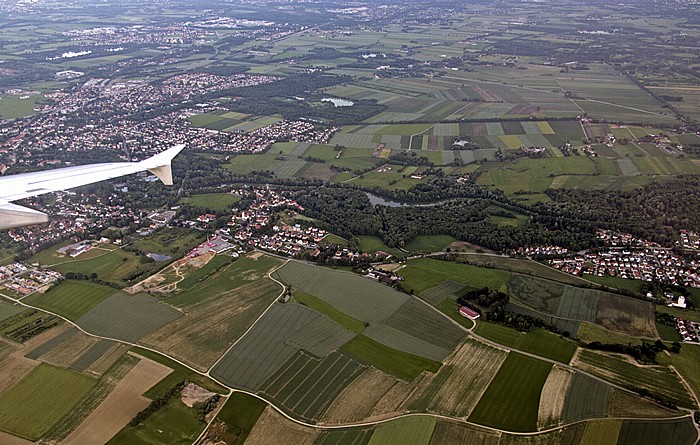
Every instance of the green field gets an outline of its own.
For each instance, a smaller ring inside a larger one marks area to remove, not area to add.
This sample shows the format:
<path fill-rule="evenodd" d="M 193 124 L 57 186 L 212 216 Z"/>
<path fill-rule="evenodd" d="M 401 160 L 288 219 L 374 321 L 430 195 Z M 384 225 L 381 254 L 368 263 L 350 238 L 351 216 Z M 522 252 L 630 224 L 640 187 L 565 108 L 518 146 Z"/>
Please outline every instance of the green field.
<path fill-rule="evenodd" d="M 505 346 L 511 347 L 516 349 L 568 364 L 577 348 L 575 343 L 556 334 L 539 329 L 533 330 L 527 333 L 521 333 L 514 329 L 491 323 L 480 320 L 479 319 L 475 330 L 476 334 Z"/>
<path fill-rule="evenodd" d="M 0 299 L 0 322 L 19 313 L 23 311 L 24 309 L 22 306 L 16 305 L 2 299 Z"/>
<path fill-rule="evenodd" d="M 405 277 L 404 287 L 411 290 L 415 293 L 420 293 L 429 288 L 436 286 L 444 281 L 449 280 L 474 288 L 488 287 L 492 289 L 505 290 L 505 284 L 511 276 L 509 272 L 501 270 L 485 268 L 452 262 L 448 262 L 427 258 L 406 261 L 406 267 L 399 272 Z"/>
<path fill-rule="evenodd" d="M 421 416 L 414 416 L 395 420 L 380 424 L 375 430 L 369 442 L 369 445 L 390 445 L 394 444 L 411 445 L 428 445 L 436 423 L 435 417 Z"/>
<path fill-rule="evenodd" d="M 5 119 L 11 119 L 23 117 L 35 114 L 34 108 L 43 103 L 45 99 L 43 95 L 33 95 L 25 99 L 18 95 L 6 95 L 0 94 L 0 118 Z"/>
<path fill-rule="evenodd" d="M 580 443 L 580 445 L 617 445 L 619 436 L 622 426 L 622 421 L 618 420 L 596 420 L 586 424 L 586 428 Z"/>
<path fill-rule="evenodd" d="M 230 262 L 230 258 L 223 255 L 218 255 L 210 261 L 211 266 L 208 264 L 201 269 L 194 271 L 178 284 L 178 288 L 183 290 L 168 298 L 168 303 L 175 306 L 184 307 L 192 305 L 214 296 L 242 286 L 263 278 L 268 271 L 281 264 L 281 260 L 267 255 L 262 255 L 254 259 L 250 256 L 243 256 L 227 265 L 226 263 Z"/>
<path fill-rule="evenodd" d="M 510 353 L 469 417 L 469 421 L 484 425 L 516 432 L 537 431 L 537 415 L 541 390 L 553 365 L 515 353 Z"/>
<path fill-rule="evenodd" d="M 321 299 L 301 291 L 294 292 L 294 301 L 299 303 L 325 315 L 329 318 L 350 331 L 360 334 L 365 328 L 364 323 L 345 314 L 337 310 L 332 306 Z"/>
<path fill-rule="evenodd" d="M 573 377 L 566 396 L 562 416 L 565 424 L 571 423 L 576 421 L 599 417 L 605 417 L 611 390 L 610 386 L 581 373 L 577 372 Z"/>
<path fill-rule="evenodd" d="M 205 237 L 203 233 L 194 229 L 186 228 L 173 228 L 165 227 L 156 231 L 147 237 L 139 239 L 133 242 L 133 246 L 145 252 L 166 254 L 175 258 L 183 256 L 188 251 L 203 241 Z"/>
<path fill-rule="evenodd" d="M 111 287 L 87 281 L 81 281 L 67 280 L 52 288 L 49 292 L 42 294 L 34 294 L 24 301 L 41 308 L 58 314 L 67 318 L 72 321 L 76 321 L 95 306 L 110 296 L 116 294 L 117 290 Z"/>
<path fill-rule="evenodd" d="M 373 253 L 378 251 L 382 251 L 399 257 L 405 255 L 396 249 L 388 247 L 381 239 L 377 237 L 367 236 L 358 236 L 358 247 L 362 252 Z"/>
<path fill-rule="evenodd" d="M 405 246 L 405 250 L 413 252 L 435 252 L 442 251 L 450 244 L 456 241 L 456 239 L 448 235 L 419 235 Z"/>
<path fill-rule="evenodd" d="M 460 306 L 454 302 L 451 298 L 446 298 L 439 302 L 435 307 L 467 329 L 472 329 L 475 323 L 472 320 L 461 315 L 459 311 Z"/>
<path fill-rule="evenodd" d="M 180 445 L 191 444 L 203 429 L 206 424 L 197 419 L 197 412 L 195 408 L 188 408 L 178 397 L 174 397 L 165 405 L 152 414 L 141 424 L 135 427 L 128 426 L 123 429 L 107 443 L 111 445 L 129 445 L 139 443 L 144 443 L 158 445 Z"/>
<path fill-rule="evenodd" d="M 261 400 L 252 396 L 239 392 L 235 392 L 229 398 L 224 406 L 217 415 L 217 419 L 225 422 L 228 428 L 221 440 L 225 440 L 228 445 L 242 445 L 257 421 L 267 406 L 267 404 Z"/>
<path fill-rule="evenodd" d="M 169 306 L 160 303 L 155 298 L 145 294 L 138 294 L 131 296 L 121 293 L 117 293 L 96 305 L 76 321 L 79 326 L 91 333 L 111 338 L 136 342 L 149 333 L 183 315 Z"/>
<path fill-rule="evenodd" d="M 322 299 L 339 311 L 355 319 L 365 322 L 374 323 L 382 321 L 393 313 L 410 297 L 390 287 L 350 272 L 339 271 L 313 266 L 306 265 L 298 262 L 289 262 L 275 272 L 280 279 L 293 289 L 302 291 Z"/>
<path fill-rule="evenodd" d="M 609 381 L 633 390 L 645 389 L 650 392 L 661 396 L 682 407 L 695 407 L 696 403 L 674 372 L 666 366 L 638 366 L 622 359 L 583 349 L 579 353 L 576 361 L 582 369 Z"/>
<path fill-rule="evenodd" d="M 694 392 L 696 397 L 700 397 L 700 369 L 697 364 L 700 363 L 700 345 L 683 344 L 680 354 L 670 354 L 668 355 L 662 354 L 658 357 L 661 364 L 672 364 L 675 368 L 686 380 Z"/>
<path fill-rule="evenodd" d="M 341 347 L 341 351 L 363 363 L 369 365 L 403 380 L 411 381 L 425 370 L 432 372 L 437 372 L 442 363 L 417 356 L 388 347 L 369 338 L 363 335 L 359 335 L 352 340 Z"/>
<path fill-rule="evenodd" d="M 232 205 L 240 201 L 241 196 L 229 193 L 212 193 L 210 194 L 206 194 L 194 195 L 180 199 L 180 203 L 187 203 L 191 205 L 205 209 L 215 210 L 225 210 L 231 208 Z"/>
<path fill-rule="evenodd" d="M 695 444 L 698 438 L 698 433 L 690 417 L 676 420 L 660 421 L 624 420 L 619 434 L 618 445 L 637 445 L 641 444 L 650 445 L 660 445 L 669 444 L 688 445 Z"/>
<path fill-rule="evenodd" d="M 0 429 L 31 440 L 37 440 L 78 403 L 90 390 L 97 380 L 76 372 L 42 363 L 37 366 L 18 383 L 0 396 Z"/>
<path fill-rule="evenodd" d="M 120 284 L 127 284 L 122 280 L 139 268 L 141 264 L 137 256 L 132 253 L 117 249 L 95 258 L 83 259 L 78 258 L 73 260 L 65 258 L 61 259 L 55 258 L 48 262 L 39 262 L 49 265 L 54 264 L 53 268 L 64 275 L 68 272 L 80 273 L 88 276 L 95 272 L 101 280 L 116 282 Z"/>
<path fill-rule="evenodd" d="M 272 305 L 262 318 L 235 344 L 211 370 L 213 376 L 229 386 L 255 391 L 259 390 L 266 381 L 277 372 L 301 349 L 308 349 L 325 355 L 336 349 L 351 338 L 353 334 L 317 312 L 298 304 L 277 304 Z"/>

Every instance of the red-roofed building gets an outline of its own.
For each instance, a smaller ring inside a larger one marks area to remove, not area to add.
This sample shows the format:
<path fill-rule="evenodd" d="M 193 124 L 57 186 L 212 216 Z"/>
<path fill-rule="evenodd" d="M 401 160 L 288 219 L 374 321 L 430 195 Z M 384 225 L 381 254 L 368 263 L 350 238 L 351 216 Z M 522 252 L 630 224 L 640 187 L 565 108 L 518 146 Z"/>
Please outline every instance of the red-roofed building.
<path fill-rule="evenodd" d="M 459 311 L 461 315 L 465 317 L 473 320 L 478 318 L 481 316 L 477 312 L 465 306 L 461 306 Z"/>

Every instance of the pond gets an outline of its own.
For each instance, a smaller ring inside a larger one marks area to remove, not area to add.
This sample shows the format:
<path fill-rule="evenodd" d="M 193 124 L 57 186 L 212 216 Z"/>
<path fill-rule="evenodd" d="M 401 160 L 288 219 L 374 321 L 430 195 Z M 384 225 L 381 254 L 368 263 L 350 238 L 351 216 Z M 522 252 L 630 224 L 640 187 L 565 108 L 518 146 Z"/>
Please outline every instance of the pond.
<path fill-rule="evenodd" d="M 349 100 L 337 98 L 324 98 L 320 101 L 325 102 L 331 102 L 336 107 L 346 107 L 353 106 L 354 104 L 355 103 Z"/>

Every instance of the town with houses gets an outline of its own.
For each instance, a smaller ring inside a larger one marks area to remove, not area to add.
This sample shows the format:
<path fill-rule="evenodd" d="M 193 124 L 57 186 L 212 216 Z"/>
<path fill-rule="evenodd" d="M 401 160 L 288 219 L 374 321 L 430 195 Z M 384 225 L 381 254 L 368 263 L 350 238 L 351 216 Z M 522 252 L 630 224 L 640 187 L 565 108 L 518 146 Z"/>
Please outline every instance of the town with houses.
<path fill-rule="evenodd" d="M 0 135 L 4 141 L 0 145 L 0 154 L 6 153 L 13 157 L 8 164 L 33 165 L 59 164 L 61 160 L 47 160 L 44 154 L 39 161 L 34 157 L 45 152 L 68 151 L 112 150 L 124 159 L 136 161 L 177 144 L 184 143 L 211 151 L 258 153 L 264 151 L 275 142 L 292 140 L 300 142 L 327 143 L 339 127 L 318 127 L 310 122 L 284 120 L 249 131 L 242 130 L 222 131 L 191 126 L 188 118 L 207 112 L 228 111 L 216 100 L 196 104 L 193 98 L 222 91 L 274 82 L 278 79 L 272 76 L 240 74 L 225 76 L 203 73 L 188 73 L 172 77 L 157 85 L 138 80 L 114 81 L 107 78 L 91 78 L 76 88 L 47 95 L 48 103 L 41 106 L 38 114 L 22 119 L 17 119 L 0 127 Z M 144 119 L 134 119 L 138 115 L 154 110 L 163 111 L 155 116 Z M 11 91 L 12 94 L 27 94 L 22 91 Z M 176 111 L 167 111 L 175 105 Z M 130 154 L 126 154 L 124 148 L 128 148 Z"/>
<path fill-rule="evenodd" d="M 683 286 L 700 287 L 700 261 L 696 258 L 687 258 L 676 253 L 672 249 L 664 248 L 655 243 L 639 239 L 629 234 L 624 234 L 600 230 L 597 236 L 611 247 L 597 251 L 587 251 L 548 260 L 549 264 L 556 269 L 575 275 L 585 275 L 608 276 L 646 281 L 655 281 L 666 284 Z"/>

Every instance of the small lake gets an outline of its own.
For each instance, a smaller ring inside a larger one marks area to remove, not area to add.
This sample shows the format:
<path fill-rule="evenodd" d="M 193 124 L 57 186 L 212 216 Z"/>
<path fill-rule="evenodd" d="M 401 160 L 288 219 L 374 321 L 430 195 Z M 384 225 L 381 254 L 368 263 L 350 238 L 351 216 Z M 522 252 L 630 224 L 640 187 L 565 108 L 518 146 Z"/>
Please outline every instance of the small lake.
<path fill-rule="evenodd" d="M 336 107 L 349 107 L 354 105 L 354 102 L 353 102 L 349 100 L 337 98 L 324 98 L 320 100 L 323 102 L 331 102 Z"/>
<path fill-rule="evenodd" d="M 368 192 L 365 193 L 369 199 L 370 203 L 374 206 L 379 205 L 391 207 L 407 206 L 409 204 L 393 201 L 387 200 L 381 197 Z"/>
<path fill-rule="evenodd" d="M 173 257 L 170 256 L 156 253 L 148 253 L 147 256 L 157 262 L 160 262 L 169 260 Z"/>
<path fill-rule="evenodd" d="M 364 192 L 373 206 L 382 205 L 380 206 L 395 207 L 409 206 L 412 207 L 429 207 L 448 202 L 453 201 L 450 199 L 446 199 L 438 201 L 431 202 L 417 203 L 411 203 L 392 201 L 379 196 L 369 192 Z"/>

